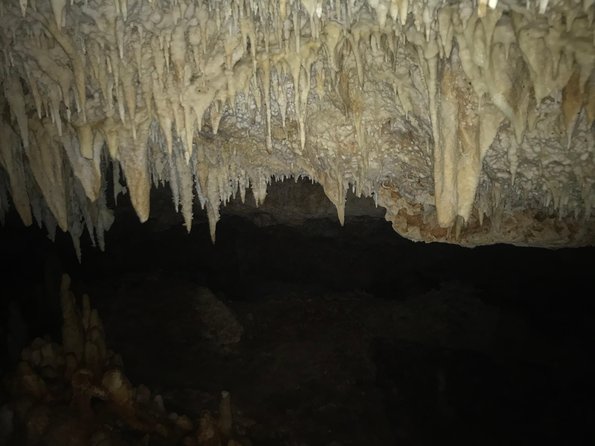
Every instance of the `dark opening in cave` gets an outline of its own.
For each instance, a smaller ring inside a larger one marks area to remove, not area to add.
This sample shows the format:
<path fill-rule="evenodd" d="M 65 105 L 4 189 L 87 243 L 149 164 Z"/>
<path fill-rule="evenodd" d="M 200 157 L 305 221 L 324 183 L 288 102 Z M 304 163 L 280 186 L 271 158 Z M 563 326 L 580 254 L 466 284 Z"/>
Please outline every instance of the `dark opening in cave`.
<path fill-rule="evenodd" d="M 217 229 L 217 244 L 211 244 L 206 216 L 199 214 L 189 235 L 162 190 L 153 192 L 151 220 L 142 226 L 124 198 L 118 206 L 115 224 L 107 234 L 105 254 L 83 242 L 83 262 L 78 264 L 68 235 L 60 233 L 52 244 L 41 229 L 22 227 L 13 213 L 0 231 L 2 255 L 2 376 L 12 374 L 23 348 L 40 335 L 60 341 L 62 321 L 59 292 L 60 276 L 66 272 L 72 277 L 74 294 L 88 293 L 103 321 L 108 345 L 123 357 L 125 374 L 135 386 L 142 384 L 163 397 L 166 410 L 196 419 L 205 408 L 216 414 L 221 390 L 231 391 L 234 419 L 246 445 L 427 445 L 456 442 L 460 444 L 534 444 L 541 440 L 584 445 L 594 440 L 595 367 L 592 358 L 595 335 L 593 248 L 550 250 L 497 245 L 472 249 L 451 245 L 413 243 L 398 236 L 370 200 L 349 197 L 345 227 L 341 227 L 319 186 L 303 181 L 274 183 L 262 209 L 233 202 L 224 212 Z M 7 378 L 0 393 L 3 428 L 16 401 Z M 172 444 L 159 435 L 144 436 L 130 433 L 122 444 Z M 17 425 L 12 436 L 3 440 L 26 445 L 27 427 Z M 38 444 L 50 444 L 51 435 L 49 426 Z M 204 286 L 214 292 L 208 299 L 200 298 Z"/>

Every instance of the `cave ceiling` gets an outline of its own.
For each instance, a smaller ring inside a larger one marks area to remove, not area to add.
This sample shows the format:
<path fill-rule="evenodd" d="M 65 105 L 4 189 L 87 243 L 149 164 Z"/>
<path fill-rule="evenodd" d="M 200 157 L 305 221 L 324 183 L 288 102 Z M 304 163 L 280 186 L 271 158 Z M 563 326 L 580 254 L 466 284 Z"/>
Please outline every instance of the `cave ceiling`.
<path fill-rule="evenodd" d="M 171 189 L 172 206 L 182 214 L 188 231 L 199 206 L 205 208 L 214 239 L 221 206 L 251 190 L 257 205 L 264 201 L 271 181 L 304 177 L 320 183 L 343 223 L 347 192 L 374 198 L 398 233 L 413 240 L 453 242 L 468 246 L 496 243 L 552 247 L 588 245 L 595 241 L 595 33 L 593 0 L 514 1 L 298 0 L 4 0 L 0 8 L 0 218 L 13 206 L 26 226 L 36 222 L 53 235 L 57 229 L 70 232 L 76 247 L 84 231 L 103 249 L 105 233 L 112 223 L 117 195 L 127 193 L 142 223 L 150 217 L 150 188 L 163 184 Z"/>

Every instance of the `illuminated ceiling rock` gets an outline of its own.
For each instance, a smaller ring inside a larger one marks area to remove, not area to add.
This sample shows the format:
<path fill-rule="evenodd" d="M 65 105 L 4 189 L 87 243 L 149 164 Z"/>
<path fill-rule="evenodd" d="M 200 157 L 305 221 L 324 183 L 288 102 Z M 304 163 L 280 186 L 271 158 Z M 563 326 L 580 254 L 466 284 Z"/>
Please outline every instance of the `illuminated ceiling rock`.
<path fill-rule="evenodd" d="M 510 1 L 304 0 L 70 0 L 8 0 L 0 3 L 1 90 L 0 99 L 0 217 L 8 210 L 8 195 L 25 224 L 44 224 L 52 236 L 57 226 L 70 232 L 76 245 L 85 228 L 100 247 L 113 219 L 105 193 L 127 191 L 141 222 L 148 219 L 151 185 L 169 183 L 175 209 L 180 210 L 190 231 L 195 196 L 208 213 L 213 240 L 221 204 L 251 187 L 258 204 L 264 200 L 270 179 L 306 176 L 321 184 L 343 222 L 347 189 L 352 188 L 357 195 L 374 196 L 397 231 L 414 240 L 457 242 L 466 246 L 502 242 L 524 245 L 573 246 L 594 243 L 595 227 L 592 210 L 595 205 L 595 33 L 593 0 Z M 120 171 L 127 187 L 120 185 Z"/>

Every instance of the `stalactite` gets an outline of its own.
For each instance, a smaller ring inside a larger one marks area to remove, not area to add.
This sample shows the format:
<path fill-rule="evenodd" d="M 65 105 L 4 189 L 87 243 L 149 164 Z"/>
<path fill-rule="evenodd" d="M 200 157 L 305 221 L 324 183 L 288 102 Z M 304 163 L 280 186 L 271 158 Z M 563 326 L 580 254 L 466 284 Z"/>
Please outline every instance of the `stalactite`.
<path fill-rule="evenodd" d="M 581 92 L 580 75 L 578 71 L 575 71 L 571 77 L 563 91 L 562 108 L 565 130 L 568 142 L 566 146 L 570 147 L 575 124 L 579 113 L 583 105 L 583 92 Z"/>
<path fill-rule="evenodd" d="M 4 84 L 5 89 L 4 93 L 12 114 L 17 122 L 22 140 L 24 151 L 28 150 L 29 146 L 29 132 L 25 107 L 25 100 L 20 77 L 9 77 Z"/>
<path fill-rule="evenodd" d="M 457 205 L 456 177 L 457 171 L 458 137 L 457 133 L 459 110 L 459 104 L 454 87 L 456 80 L 452 65 L 446 63 L 443 68 L 440 83 L 440 108 L 436 118 L 437 122 L 432 124 L 439 129 L 435 138 L 433 157 L 434 165 L 436 203 L 438 222 L 442 227 L 449 227 L 453 224 L 456 217 Z"/>
<path fill-rule="evenodd" d="M 23 162 L 23 154 L 18 147 L 18 137 L 5 122 L 0 122 L 0 152 L 0 164 L 8 174 L 11 195 L 16 209 L 24 224 L 28 226 L 32 224 L 31 206 L 26 184 L 25 170 Z M 5 198 L 2 205 L 7 203 Z"/>
<path fill-rule="evenodd" d="M 90 127 L 86 123 L 79 128 L 77 133 L 71 132 L 64 135 L 61 139 L 61 144 L 65 152 L 75 176 L 80 182 L 85 192 L 86 197 L 93 202 L 99 199 L 102 175 L 100 163 L 101 152 L 104 142 L 103 136 L 98 131 L 94 136 Z M 81 132 L 81 128 L 85 128 L 86 136 Z M 83 144 L 89 145 L 83 150 Z M 80 153 L 85 153 L 84 157 L 80 157 Z"/>
<path fill-rule="evenodd" d="M 137 139 L 133 140 L 131 127 L 122 127 L 118 135 L 120 144 L 129 150 L 119 150 L 118 158 L 122 166 L 131 200 L 133 206 L 141 222 L 145 222 L 149 218 L 150 202 L 150 183 L 147 153 L 147 145 L 150 121 L 147 116 L 137 115 Z"/>
<path fill-rule="evenodd" d="M 188 232 L 190 232 L 192 226 L 193 208 L 193 175 L 190 167 L 183 156 L 177 152 L 174 152 L 175 168 L 177 173 L 179 194 L 183 217 L 185 226 Z"/>
<path fill-rule="evenodd" d="M 57 143 L 57 136 L 51 123 L 46 118 L 40 122 L 31 120 L 29 121 L 32 132 L 33 139 L 28 152 L 26 152 L 32 174 L 35 179 L 48 206 L 57 220 L 58 224 L 63 231 L 68 231 L 68 213 L 67 213 L 65 176 L 61 148 Z"/>
<path fill-rule="evenodd" d="M 100 160 L 105 147 L 117 178 L 121 166 L 132 201 L 141 221 L 148 219 L 150 185 L 170 181 L 175 209 L 181 208 L 188 230 L 192 222 L 193 183 L 201 205 L 207 209 L 213 238 L 220 205 L 252 183 L 258 203 L 265 199 L 267 178 L 306 174 L 320 182 L 343 220 L 345 192 L 350 185 L 359 194 L 374 194 L 383 182 L 398 178 L 411 197 L 428 203 L 426 187 L 433 181 L 437 225 L 460 230 L 460 243 L 468 234 L 474 203 L 479 217 L 502 214 L 493 200 L 516 204 L 541 202 L 538 176 L 561 175 L 553 203 L 560 216 L 592 215 L 592 193 L 570 181 L 568 173 L 581 163 L 583 184 L 595 176 L 590 138 L 595 117 L 595 2 L 509 2 L 464 0 L 456 5 L 445 1 L 369 0 L 362 2 L 281 1 L 277 3 L 188 1 L 171 3 L 119 0 L 99 2 L 15 2 L 4 5 L 0 28 L 3 68 L 0 78 L 2 99 L 0 167 L 3 171 L 2 193 L 8 191 L 24 223 L 40 220 L 50 229 L 54 224 L 78 236 L 85 227 L 97 240 L 109 221 L 98 217 L 105 201 L 104 181 L 107 167 Z M 481 181 L 497 184 L 490 207 L 476 192 Z M 508 183 L 512 179 L 522 192 L 511 194 Z M 69 197 L 72 180 L 80 192 Z M 495 224 L 492 233 L 507 238 Z"/>

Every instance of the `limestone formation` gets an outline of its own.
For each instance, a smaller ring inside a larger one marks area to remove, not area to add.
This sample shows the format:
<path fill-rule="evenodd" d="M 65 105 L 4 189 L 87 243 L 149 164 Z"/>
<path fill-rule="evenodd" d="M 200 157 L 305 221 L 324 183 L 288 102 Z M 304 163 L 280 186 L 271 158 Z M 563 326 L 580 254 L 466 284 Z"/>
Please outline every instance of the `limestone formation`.
<path fill-rule="evenodd" d="M 21 360 L 12 375 L 1 377 L 11 401 L 0 408 L 0 438 L 8 444 L 46 445 L 145 444 L 176 445 L 250 445 L 249 441 L 238 434 L 239 425 L 233 422 L 230 392 L 222 391 L 218 417 L 206 411 L 193 423 L 188 416 L 166 412 L 162 397 L 158 395 L 151 399 L 151 391 L 144 386 L 134 387 L 123 372 L 121 361 L 115 353 L 107 349 L 102 325 L 96 310 L 91 308 L 89 297 L 85 295 L 80 313 L 74 294 L 70 290 L 70 277 L 64 274 L 61 287 L 63 317 L 62 344 L 55 343 L 46 338 L 37 338 L 21 353 Z"/>
<path fill-rule="evenodd" d="M 148 219 L 151 185 L 169 183 L 175 209 L 180 210 L 190 231 L 196 199 L 208 214 L 213 239 L 221 205 L 252 188 L 257 204 L 265 199 L 270 180 L 306 176 L 321 184 L 343 222 L 347 189 L 374 198 L 398 232 L 414 240 L 457 242 L 466 245 L 506 242 L 522 245 L 573 246 L 594 243 L 595 227 L 592 212 L 595 202 L 595 1 L 589 0 L 172 0 L 8 0 L 0 3 L 0 217 L 6 213 L 9 198 L 25 224 L 44 224 L 51 236 L 57 227 L 71 233 L 76 246 L 85 229 L 100 248 L 113 219 L 109 204 L 125 189 L 141 221 Z"/>

